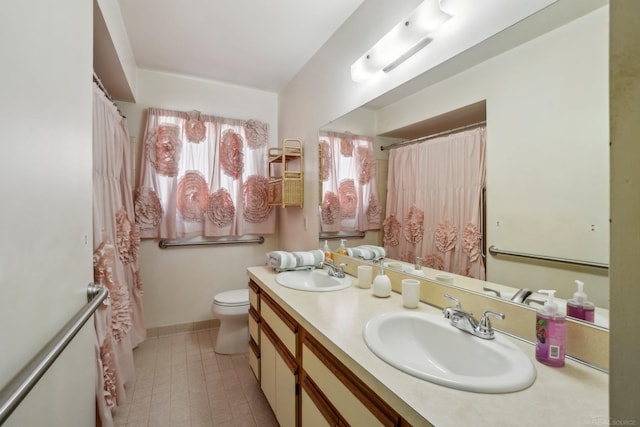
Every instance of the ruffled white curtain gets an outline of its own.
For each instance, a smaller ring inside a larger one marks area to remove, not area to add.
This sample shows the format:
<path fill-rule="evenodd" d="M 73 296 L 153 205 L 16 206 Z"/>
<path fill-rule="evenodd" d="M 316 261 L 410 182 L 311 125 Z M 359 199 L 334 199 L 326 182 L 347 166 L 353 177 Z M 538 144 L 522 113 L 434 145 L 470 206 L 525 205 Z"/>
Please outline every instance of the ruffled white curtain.
<path fill-rule="evenodd" d="M 183 112 L 150 108 L 147 114 L 147 120 L 140 162 L 140 172 L 135 201 L 136 217 L 143 238 L 167 238 L 205 236 L 237 236 L 251 234 L 271 234 L 275 232 L 275 212 L 268 202 L 267 158 L 269 141 L 269 131 L 268 124 L 253 120 L 237 120 L 204 115 L 196 111 Z"/>
<path fill-rule="evenodd" d="M 485 157 L 486 131 L 484 127 L 478 128 L 391 150 L 389 160 L 386 218 L 384 222 L 384 246 L 389 257 L 412 263 L 421 256 L 424 266 L 480 279 L 485 279 L 484 261 L 481 255 L 482 234 L 481 213 L 481 196 L 485 180 Z"/>
<path fill-rule="evenodd" d="M 135 380 L 133 348 L 145 339 L 145 331 L 141 298 L 143 292 L 137 260 L 140 239 L 138 229 L 135 223 L 130 174 L 129 141 L 126 122 L 98 87 L 94 83 L 93 110 L 93 204 L 94 282 L 108 288 L 109 296 L 96 312 L 94 318 L 96 333 L 96 349 L 98 372 L 96 385 L 97 419 L 102 426 L 112 426 L 111 409 L 126 402 L 125 386 Z"/>
<path fill-rule="evenodd" d="M 377 189 L 376 178 L 376 166 L 372 138 L 348 133 L 320 132 L 319 137 L 320 154 L 321 158 L 320 175 L 322 182 L 322 203 L 320 207 L 321 232 L 362 231 L 380 229 L 382 212 Z"/>

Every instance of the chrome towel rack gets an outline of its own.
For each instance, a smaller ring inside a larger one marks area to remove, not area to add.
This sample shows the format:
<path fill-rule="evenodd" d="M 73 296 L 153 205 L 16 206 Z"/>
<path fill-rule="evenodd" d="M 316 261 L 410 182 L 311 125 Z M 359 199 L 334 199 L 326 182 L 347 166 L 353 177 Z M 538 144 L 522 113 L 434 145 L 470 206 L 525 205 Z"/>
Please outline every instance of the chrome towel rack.
<path fill-rule="evenodd" d="M 494 256 L 500 255 L 504 255 L 528 258 L 556 262 L 578 265 L 597 268 L 603 269 L 607 269 L 609 268 L 608 264 L 586 261 L 564 258 L 539 255 L 504 250 L 498 249 L 495 245 L 491 245 L 488 250 Z"/>
<path fill-rule="evenodd" d="M 163 239 L 160 240 L 158 245 L 161 249 L 165 249 L 169 247 L 180 246 L 202 246 L 215 245 L 236 244 L 255 243 L 260 244 L 264 243 L 265 239 L 262 235 L 256 238 L 238 239 L 212 240 L 190 241 L 186 241 Z"/>
<path fill-rule="evenodd" d="M 350 238 L 363 238 L 366 236 L 366 232 L 351 232 L 353 233 L 336 234 L 324 233 L 320 233 L 319 236 L 319 240 L 332 240 Z"/>
<path fill-rule="evenodd" d="M 0 391 L 0 425 L 2 425 L 27 395 L 71 341 L 108 295 L 108 289 L 89 283 L 87 291 L 88 301 L 61 329 Z"/>

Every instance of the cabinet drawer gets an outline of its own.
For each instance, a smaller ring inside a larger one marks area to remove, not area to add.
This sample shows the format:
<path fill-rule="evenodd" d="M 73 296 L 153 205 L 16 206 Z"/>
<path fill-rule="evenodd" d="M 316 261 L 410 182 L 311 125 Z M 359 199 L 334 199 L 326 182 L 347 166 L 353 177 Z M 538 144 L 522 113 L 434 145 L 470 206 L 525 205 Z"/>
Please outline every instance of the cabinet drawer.
<path fill-rule="evenodd" d="M 374 415 L 334 374 L 309 348 L 305 342 L 302 352 L 302 365 L 304 370 L 308 375 L 318 386 L 324 395 L 327 396 L 332 405 L 336 407 L 342 417 L 349 423 L 353 425 L 380 426 L 384 426 Z"/>
<path fill-rule="evenodd" d="M 251 307 L 249 311 L 249 318 L 248 322 L 250 335 L 253 340 L 258 346 L 260 345 L 259 322 L 259 316 L 258 312 Z"/>
<path fill-rule="evenodd" d="M 249 364 L 252 371 L 259 383 L 260 381 L 260 353 L 259 348 L 256 344 L 252 339 L 250 342 L 249 359 Z"/>
<path fill-rule="evenodd" d="M 257 284 L 250 280 L 249 283 L 249 297 L 250 305 L 255 311 L 259 312 L 260 308 L 260 303 L 259 299 L 260 289 Z"/>
<path fill-rule="evenodd" d="M 311 335 L 301 329 L 301 360 L 302 377 L 308 376 L 320 394 L 345 422 L 351 425 L 382 426 L 408 426 L 409 424 L 390 406 L 367 385 L 344 365 L 336 357 Z"/>
<path fill-rule="evenodd" d="M 297 323 L 285 312 L 267 295 L 263 293 L 261 296 L 261 322 L 268 324 L 275 334 L 284 345 L 293 357 L 297 357 Z"/>

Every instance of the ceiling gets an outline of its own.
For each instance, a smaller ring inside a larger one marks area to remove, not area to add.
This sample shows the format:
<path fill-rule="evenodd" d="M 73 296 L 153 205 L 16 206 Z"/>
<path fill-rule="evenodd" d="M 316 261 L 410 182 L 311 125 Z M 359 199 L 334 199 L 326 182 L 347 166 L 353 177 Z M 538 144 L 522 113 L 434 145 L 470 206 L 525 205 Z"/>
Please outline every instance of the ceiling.
<path fill-rule="evenodd" d="M 251 0 L 194 0 L 186 1 L 164 0 L 119 0 L 121 13 L 138 68 L 184 74 L 278 93 L 329 38 L 360 5 L 364 0 L 330 0 L 316 1 L 282 0 L 259 1 Z"/>

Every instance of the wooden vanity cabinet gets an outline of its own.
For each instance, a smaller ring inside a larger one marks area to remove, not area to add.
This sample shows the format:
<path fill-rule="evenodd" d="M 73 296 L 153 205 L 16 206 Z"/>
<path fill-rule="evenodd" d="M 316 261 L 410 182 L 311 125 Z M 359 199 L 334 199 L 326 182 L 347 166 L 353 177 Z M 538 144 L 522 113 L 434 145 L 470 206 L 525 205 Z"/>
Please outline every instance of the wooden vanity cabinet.
<path fill-rule="evenodd" d="M 259 303 L 260 305 L 260 288 L 256 283 L 250 280 L 249 283 L 249 297 L 250 305 L 248 322 L 250 335 L 249 350 L 248 358 L 250 367 L 257 380 L 260 381 L 260 316 L 259 312 L 260 308 Z"/>
<path fill-rule="evenodd" d="M 298 343 L 298 324 L 278 304 L 265 293 L 261 293 L 260 298 L 260 379 L 261 387 L 281 427 L 292 427 L 297 425 L 298 403 L 297 391 L 298 379 L 297 349 Z"/>
<path fill-rule="evenodd" d="M 308 427 L 304 420 L 322 415 L 327 424 L 310 424 L 313 425 L 351 425 L 382 426 L 409 426 L 409 424 L 368 386 L 354 374 L 328 350 L 311 335 L 301 330 L 301 372 L 300 376 L 303 392 L 301 402 L 301 417 L 303 421 L 303 426 Z"/>
<path fill-rule="evenodd" d="M 316 339 L 308 332 L 266 292 L 251 280 L 249 285 L 251 298 L 250 323 L 251 345 L 250 364 L 253 356 L 258 362 L 258 374 L 252 365 L 264 393 L 281 427 L 295 427 L 356 426 L 363 425 L 368 427 L 381 426 L 411 427 L 408 423 L 367 385 L 353 373 Z"/>

